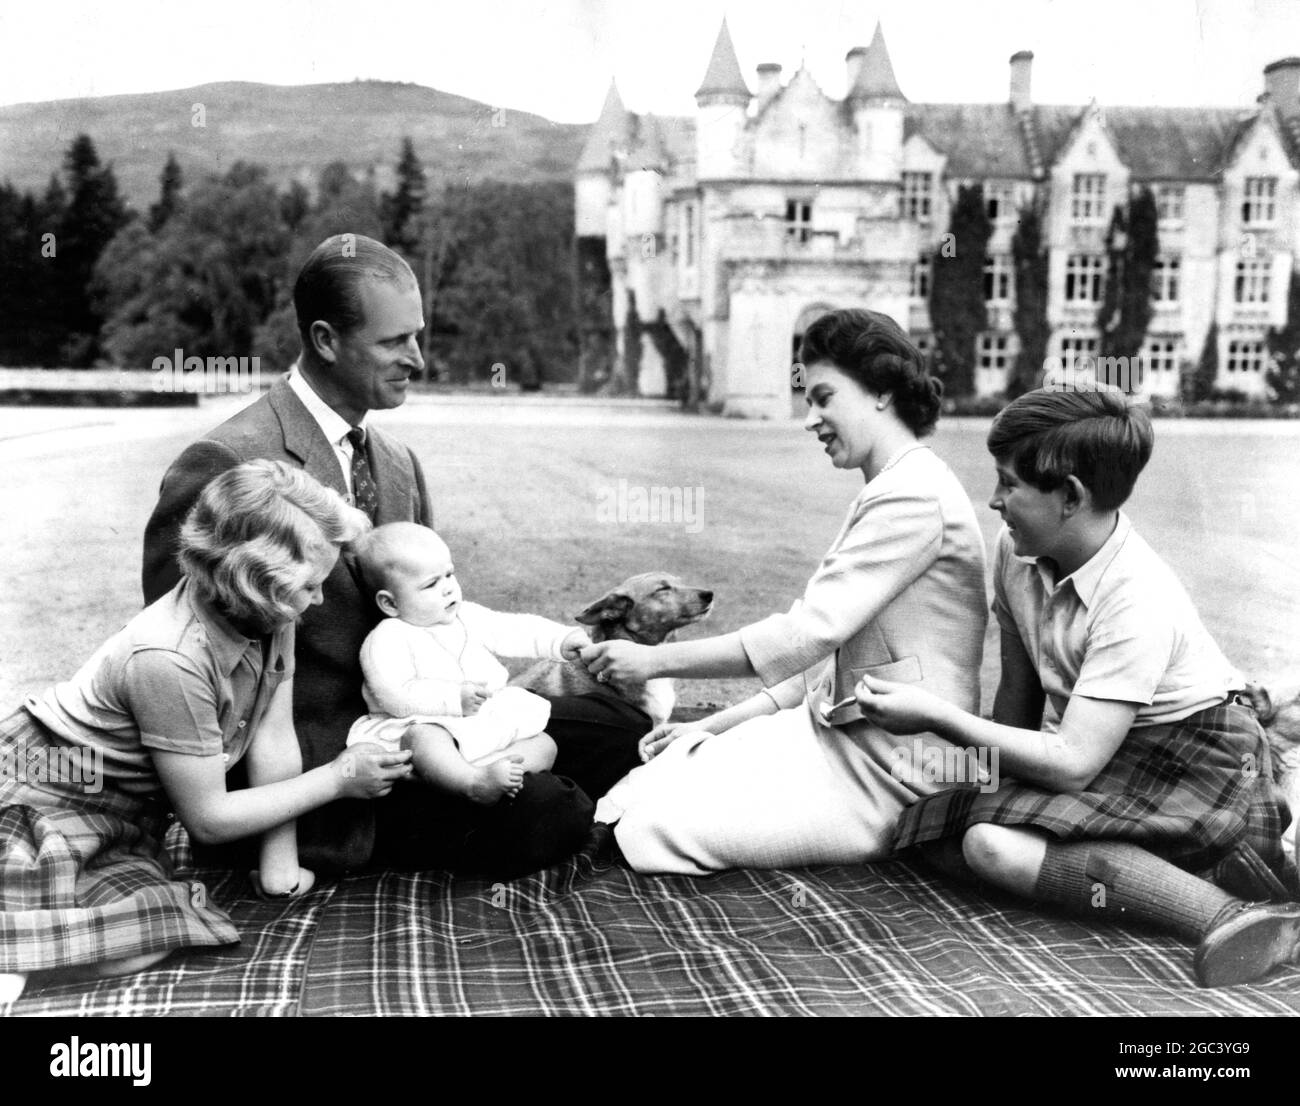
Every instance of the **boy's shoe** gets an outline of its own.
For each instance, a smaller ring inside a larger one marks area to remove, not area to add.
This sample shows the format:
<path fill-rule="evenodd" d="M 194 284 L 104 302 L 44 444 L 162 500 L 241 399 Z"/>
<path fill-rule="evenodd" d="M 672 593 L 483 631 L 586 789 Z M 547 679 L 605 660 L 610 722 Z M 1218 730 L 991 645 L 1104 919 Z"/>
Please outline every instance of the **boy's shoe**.
<path fill-rule="evenodd" d="M 1195 953 L 1194 968 L 1200 986 L 1211 987 L 1250 983 L 1263 978 L 1275 968 L 1290 964 L 1300 964 L 1300 904 L 1293 903 L 1243 904 L 1243 905 L 1209 930 Z"/>

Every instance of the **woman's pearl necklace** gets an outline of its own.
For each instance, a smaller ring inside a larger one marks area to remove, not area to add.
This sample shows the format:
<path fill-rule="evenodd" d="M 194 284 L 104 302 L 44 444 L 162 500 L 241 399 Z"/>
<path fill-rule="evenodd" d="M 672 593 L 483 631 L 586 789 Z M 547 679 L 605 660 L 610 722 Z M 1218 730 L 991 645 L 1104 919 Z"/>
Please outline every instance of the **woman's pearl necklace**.
<path fill-rule="evenodd" d="M 922 443 L 915 443 L 904 447 L 893 454 L 882 467 L 876 475 L 882 474 L 896 465 L 905 455 L 916 450 L 930 448 Z"/>

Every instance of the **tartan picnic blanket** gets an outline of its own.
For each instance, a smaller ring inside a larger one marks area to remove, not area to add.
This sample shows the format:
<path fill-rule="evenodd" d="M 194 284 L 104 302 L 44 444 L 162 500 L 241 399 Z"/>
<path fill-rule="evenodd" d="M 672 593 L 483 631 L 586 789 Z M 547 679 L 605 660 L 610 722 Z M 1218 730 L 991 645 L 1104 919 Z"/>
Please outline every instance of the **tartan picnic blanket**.
<path fill-rule="evenodd" d="M 1300 1013 L 1300 969 L 1288 969 L 1255 986 L 1205 990 L 1193 983 L 1190 947 L 1166 935 L 1036 913 L 1008 898 L 949 884 L 904 862 L 770 871 L 732 871 L 704 878 L 638 876 L 617 860 L 608 830 L 598 826 L 584 851 L 563 865 L 505 884 L 432 872 L 366 874 L 329 883 L 291 904 L 257 901 L 243 873 L 199 871 L 214 897 L 227 907 L 244 940 L 236 947 L 189 952 L 137 977 L 29 990 L 11 1011 L 15 1016 L 644 1015 L 1283 1015 Z M 188 858 L 182 833 L 169 840 L 182 864 Z"/>

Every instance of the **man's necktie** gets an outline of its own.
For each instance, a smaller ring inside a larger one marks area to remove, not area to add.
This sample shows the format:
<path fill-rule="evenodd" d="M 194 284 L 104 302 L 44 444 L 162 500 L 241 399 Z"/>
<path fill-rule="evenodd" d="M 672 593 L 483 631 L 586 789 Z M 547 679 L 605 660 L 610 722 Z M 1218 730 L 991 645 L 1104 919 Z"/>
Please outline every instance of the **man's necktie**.
<path fill-rule="evenodd" d="M 352 456 L 351 469 L 354 506 L 361 510 L 374 522 L 377 505 L 377 492 L 373 480 L 366 450 L 366 432 L 363 428 L 355 427 L 346 435 L 352 446 Z"/>

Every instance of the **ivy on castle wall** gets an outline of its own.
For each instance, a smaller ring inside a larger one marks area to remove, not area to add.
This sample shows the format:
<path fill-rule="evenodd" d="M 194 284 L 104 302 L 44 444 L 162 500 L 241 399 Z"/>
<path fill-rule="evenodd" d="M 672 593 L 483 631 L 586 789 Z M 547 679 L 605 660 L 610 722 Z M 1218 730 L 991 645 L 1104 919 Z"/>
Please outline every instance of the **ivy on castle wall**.
<path fill-rule="evenodd" d="M 974 390 L 975 346 L 978 335 L 987 329 L 987 313 L 983 291 L 983 269 L 985 255 L 992 228 L 986 212 L 982 184 L 959 186 L 945 242 L 934 256 L 929 307 L 935 341 L 934 370 L 944 384 L 946 394 L 952 397 L 970 396 Z"/>
<path fill-rule="evenodd" d="M 1020 211 L 1017 229 L 1011 240 L 1015 279 L 1015 301 L 1013 319 L 1018 341 L 1018 348 L 1013 369 L 1007 381 L 1007 398 L 1014 398 L 1038 386 L 1045 362 L 1051 331 L 1047 315 L 1049 256 L 1042 234 L 1043 206 L 1041 197 L 1035 196 L 1031 203 Z"/>
<path fill-rule="evenodd" d="M 1279 403 L 1300 403 L 1300 281 L 1293 272 L 1289 284 L 1286 325 L 1280 329 L 1270 329 L 1266 341 L 1269 358 L 1269 365 L 1266 375 L 1266 385 Z"/>
<path fill-rule="evenodd" d="M 1158 252 L 1158 214 L 1154 197 L 1150 189 L 1144 186 L 1123 207 L 1117 206 L 1114 210 L 1106 241 L 1108 263 L 1104 294 L 1097 321 L 1100 335 L 1100 357 L 1134 359 L 1140 350 L 1153 314 L 1152 297 L 1152 277 Z"/>

